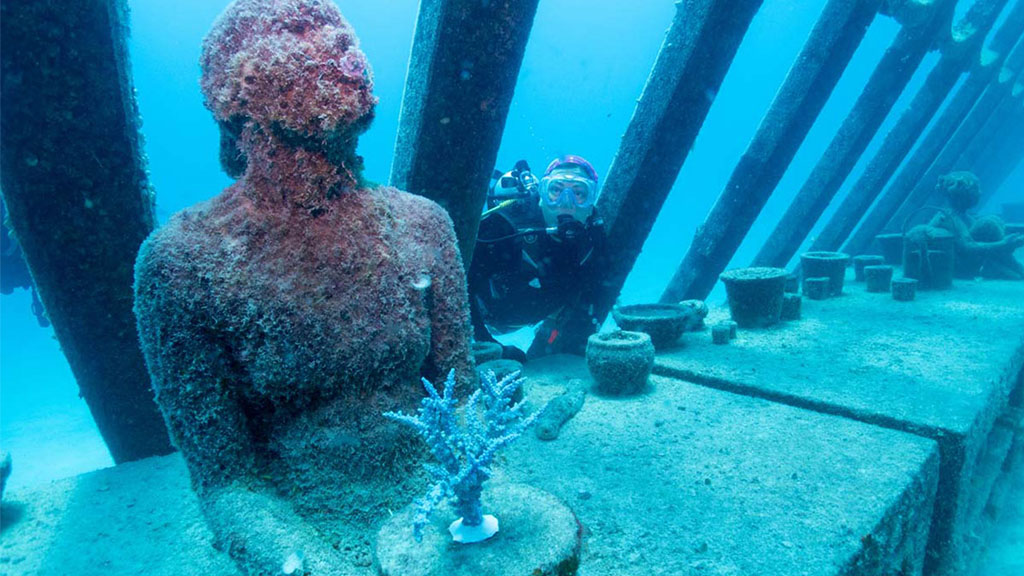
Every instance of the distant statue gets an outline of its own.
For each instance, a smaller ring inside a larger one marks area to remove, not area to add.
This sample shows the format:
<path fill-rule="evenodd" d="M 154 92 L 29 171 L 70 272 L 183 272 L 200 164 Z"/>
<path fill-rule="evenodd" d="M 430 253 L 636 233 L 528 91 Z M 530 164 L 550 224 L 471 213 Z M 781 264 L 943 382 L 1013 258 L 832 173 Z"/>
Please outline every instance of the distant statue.
<path fill-rule="evenodd" d="M 203 44 L 201 83 L 207 104 L 223 130 L 221 158 L 240 179 L 217 197 L 179 213 L 144 242 L 136 266 L 136 310 L 141 340 L 161 410 L 189 469 L 205 515 L 217 541 L 247 574 L 362 574 L 371 572 L 371 539 L 380 523 L 419 494 L 425 482 L 423 442 L 383 413 L 415 411 L 424 394 L 419 377 L 438 378 L 453 368 L 461 381 L 475 378 L 469 354 L 470 327 L 464 274 L 451 221 L 443 209 L 429 200 L 384 187 L 371 188 L 361 179 L 362 161 L 356 154 L 357 138 L 372 121 L 375 103 L 370 69 L 352 28 L 329 0 L 236 0 L 224 11 Z"/>
<path fill-rule="evenodd" d="M 980 276 L 991 279 L 1024 279 L 1024 267 L 1014 256 L 1014 251 L 1024 245 L 1024 234 L 1005 234 L 1003 221 L 995 216 L 975 217 L 968 213 L 980 201 L 980 182 L 974 174 L 962 171 L 947 174 L 939 178 L 937 188 L 946 198 L 949 208 L 936 215 L 930 222 L 931 226 L 943 229 L 954 235 L 956 259 L 956 272 L 958 277 L 969 278 Z"/>

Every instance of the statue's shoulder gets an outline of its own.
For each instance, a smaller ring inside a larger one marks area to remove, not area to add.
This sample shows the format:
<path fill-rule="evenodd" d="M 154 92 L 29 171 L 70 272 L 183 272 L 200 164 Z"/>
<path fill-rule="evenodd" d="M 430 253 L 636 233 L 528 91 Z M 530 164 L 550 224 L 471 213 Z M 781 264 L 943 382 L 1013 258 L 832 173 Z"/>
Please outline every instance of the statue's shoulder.
<path fill-rule="evenodd" d="M 233 186 L 215 197 L 184 209 L 171 216 L 168 221 L 154 230 L 142 243 L 136 261 L 136 279 L 155 276 L 189 277 L 181 273 L 194 267 L 196 263 L 207 260 L 217 241 L 217 230 L 231 220 L 233 214 L 238 212 L 238 204 L 242 200 Z"/>
<path fill-rule="evenodd" d="M 446 210 L 436 202 L 428 198 L 402 191 L 396 188 L 388 186 L 381 186 L 374 191 L 387 201 L 391 210 L 394 214 L 399 215 L 409 223 L 423 225 L 431 229 L 440 228 L 447 232 L 453 230 L 452 222 Z"/>

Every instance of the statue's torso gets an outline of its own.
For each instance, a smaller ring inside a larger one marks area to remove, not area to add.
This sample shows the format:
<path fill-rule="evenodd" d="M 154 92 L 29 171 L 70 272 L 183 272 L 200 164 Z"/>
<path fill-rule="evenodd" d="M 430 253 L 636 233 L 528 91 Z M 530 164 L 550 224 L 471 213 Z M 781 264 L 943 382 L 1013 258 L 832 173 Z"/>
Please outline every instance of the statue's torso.
<path fill-rule="evenodd" d="M 423 221 L 423 200 L 395 191 L 356 192 L 336 200 L 331 210 L 314 218 L 297 212 L 256 210 L 247 197 L 230 190 L 178 224 L 188 229 L 189 249 L 204 253 L 195 271 L 199 300 L 194 303 L 195 321 L 204 323 L 226 349 L 240 377 L 233 383 L 257 447 L 257 472 L 327 534 L 340 518 L 348 523 L 375 522 L 385 517 L 387 509 L 403 506 L 421 485 L 418 470 L 425 450 L 420 440 L 396 423 L 383 419 L 382 413 L 389 410 L 414 411 L 423 393 L 418 372 L 430 349 L 430 277 L 442 248 L 430 244 L 432 221 Z"/>

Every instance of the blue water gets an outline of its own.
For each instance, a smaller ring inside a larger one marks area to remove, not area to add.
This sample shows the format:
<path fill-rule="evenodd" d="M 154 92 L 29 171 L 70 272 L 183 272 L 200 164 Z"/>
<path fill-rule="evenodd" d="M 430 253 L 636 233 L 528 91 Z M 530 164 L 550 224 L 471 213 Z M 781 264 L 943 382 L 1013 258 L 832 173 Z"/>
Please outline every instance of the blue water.
<path fill-rule="evenodd" d="M 544 0 L 540 4 L 498 158 L 498 168 L 506 168 L 522 157 L 539 169 L 557 155 L 571 153 L 587 157 L 602 175 L 607 173 L 675 10 L 671 0 Z M 754 21 L 721 88 L 705 124 L 624 291 L 623 302 L 656 300 L 748 143 L 823 6 L 824 0 L 768 0 Z M 217 128 L 202 103 L 198 85 L 200 41 L 226 0 L 136 0 L 132 5 L 132 57 L 152 182 L 158 193 L 158 216 L 163 221 L 174 212 L 216 194 L 231 182 L 219 169 Z M 25 291 L 1 297 L 2 317 L 0 324 L 0 440 L 16 457 L 11 486 L 33 485 L 111 464 L 51 331 L 36 327 Z M 418 4 L 417 0 L 339 0 L 340 7 L 359 34 L 373 67 L 379 104 L 375 123 L 360 141 L 369 180 L 387 182 Z M 878 18 L 774 195 L 737 254 L 733 264 L 746 266 L 818 159 L 855 100 L 876 63 L 898 30 L 890 19 Z M 931 53 L 848 182 L 853 181 L 938 58 Z M 1018 169 L 987 209 L 1024 190 L 1024 167 Z"/>

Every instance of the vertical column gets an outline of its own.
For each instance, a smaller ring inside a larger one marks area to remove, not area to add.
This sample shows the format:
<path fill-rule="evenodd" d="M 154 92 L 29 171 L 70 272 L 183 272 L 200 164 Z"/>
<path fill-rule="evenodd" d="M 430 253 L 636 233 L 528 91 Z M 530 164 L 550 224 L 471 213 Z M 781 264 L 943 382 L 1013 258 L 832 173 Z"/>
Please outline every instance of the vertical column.
<path fill-rule="evenodd" d="M 1021 44 L 1007 63 L 1014 67 L 1003 70 L 996 82 L 992 83 L 928 170 L 913 188 L 907 198 L 888 223 L 888 228 L 896 231 L 901 230 L 917 210 L 931 201 L 935 192 L 935 186 L 940 176 L 955 169 L 957 161 L 979 135 L 984 136 L 983 129 L 991 119 L 997 122 L 1006 121 L 1014 107 L 1020 104 L 1021 95 L 1013 96 L 1013 85 L 1020 80 L 1019 75 L 1011 72 L 1019 70 L 1024 58 L 1018 58 L 1014 56 L 1024 56 L 1024 44 Z M 942 199 L 936 199 L 935 204 L 942 205 Z"/>
<path fill-rule="evenodd" d="M 117 463 L 172 451 L 163 421 L 154 401 L 145 364 L 139 348 L 133 311 L 133 267 L 138 247 L 154 226 L 153 197 L 146 176 L 126 43 L 128 17 L 125 0 L 4 0 L 2 4 L 2 140 L 2 187 L 12 227 L 22 247 L 42 301 L 81 390 L 114 459 Z"/>
<path fill-rule="evenodd" d="M 929 50 L 948 38 L 950 31 L 950 20 L 955 2 L 938 2 L 929 6 L 931 16 L 922 24 L 904 24 L 893 43 L 883 56 L 854 106 L 833 139 L 754 260 L 755 265 L 785 267 L 802 244 L 856 164 Z M 986 7 L 993 21 L 1006 0 L 978 0 L 973 8 Z"/>
<path fill-rule="evenodd" d="M 811 250 L 837 250 L 848 238 L 909 153 L 952 90 L 960 76 L 972 63 L 977 61 L 986 36 L 998 15 L 998 11 L 990 9 L 1002 4 L 995 2 L 976 2 L 956 28 L 954 33 L 943 46 L 940 60 L 929 74 L 921 88 L 867 166 L 863 174 L 849 190 L 848 194 L 812 244 Z M 1024 31 L 1024 0 L 1017 0 L 1009 16 L 997 32 L 997 36 L 1020 36 Z"/>
<path fill-rule="evenodd" d="M 1006 128 L 1001 136 L 988 147 L 981 155 L 974 169 L 982 184 L 982 195 L 978 206 L 983 207 L 987 202 L 1002 186 L 1017 166 L 1024 158 L 1024 102 L 1021 103 L 1014 118 L 1006 124 Z M 1024 86 L 1019 88 L 1024 91 Z"/>
<path fill-rule="evenodd" d="M 446 208 L 454 223 L 465 267 L 469 267 L 483 205 L 537 6 L 539 0 L 422 0 L 409 65 L 390 183 L 399 188 L 428 197 Z"/>
<path fill-rule="evenodd" d="M 677 4 L 676 14 L 611 167 L 597 205 L 598 212 L 605 220 L 611 269 L 603 286 L 597 316 L 602 318 L 613 304 L 638 256 L 693 144 L 750 23 L 762 4 L 762 0 L 689 0 Z"/>
<path fill-rule="evenodd" d="M 925 173 L 934 162 L 990 85 L 997 81 L 1003 70 L 1003 65 L 1012 49 L 1024 58 L 1024 49 L 1014 49 L 1014 45 L 1020 40 L 1020 31 L 1013 35 L 1005 25 L 995 36 L 988 49 L 984 50 L 962 85 L 919 145 L 917 149 L 906 162 L 862 221 L 842 250 L 857 255 L 868 250 L 876 235 L 881 233 L 918 183 L 925 177 Z M 1019 13 L 1016 7 L 1010 18 L 1015 18 Z M 1012 22 L 1008 18 L 1007 27 Z"/>
<path fill-rule="evenodd" d="M 752 140 L 733 172 L 728 183 L 695 236 L 687 252 L 661 298 L 665 302 L 706 297 L 764 206 L 820 112 L 864 36 L 881 3 L 876 0 L 829 0 L 800 54 Z"/>

